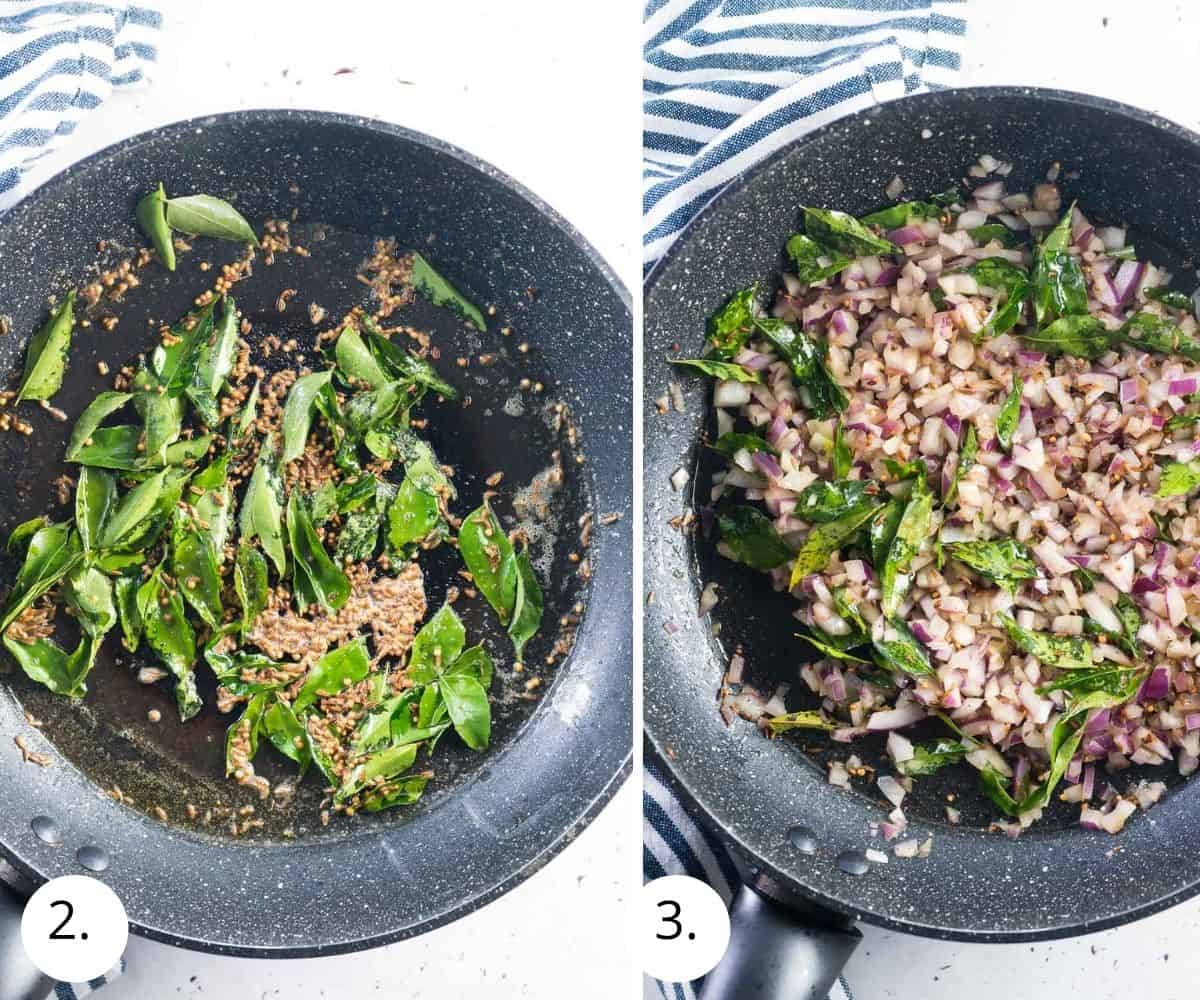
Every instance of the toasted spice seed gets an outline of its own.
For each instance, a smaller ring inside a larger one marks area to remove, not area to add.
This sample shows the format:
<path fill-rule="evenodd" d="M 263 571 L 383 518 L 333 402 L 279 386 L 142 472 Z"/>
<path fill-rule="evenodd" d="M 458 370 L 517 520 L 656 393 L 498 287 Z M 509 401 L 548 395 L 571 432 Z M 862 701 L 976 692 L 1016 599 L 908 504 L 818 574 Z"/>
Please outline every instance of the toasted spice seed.
<path fill-rule="evenodd" d="M 165 809 L 161 805 L 156 805 L 153 810 L 154 814 L 160 821 L 164 823 L 168 821 L 168 815 Z"/>
<path fill-rule="evenodd" d="M 152 708 L 147 713 L 148 720 L 152 723 L 157 723 L 161 721 L 162 717 L 161 711 L 156 708 Z"/>

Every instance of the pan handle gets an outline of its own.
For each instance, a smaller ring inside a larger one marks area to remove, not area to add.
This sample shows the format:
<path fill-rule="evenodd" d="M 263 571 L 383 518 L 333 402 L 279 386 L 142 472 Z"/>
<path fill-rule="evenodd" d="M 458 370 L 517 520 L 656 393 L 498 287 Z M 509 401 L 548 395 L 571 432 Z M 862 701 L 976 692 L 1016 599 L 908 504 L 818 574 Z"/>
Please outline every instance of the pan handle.
<path fill-rule="evenodd" d="M 0 878 L 0 1000 L 44 1000 L 51 995 L 55 985 L 54 981 L 39 971 L 29 960 L 22 944 L 20 930 L 22 914 L 26 899 Z"/>
<path fill-rule="evenodd" d="M 785 898 L 772 884 L 761 879 L 753 885 L 743 885 L 735 896 L 731 912 L 731 939 L 725 955 L 705 979 L 701 993 L 702 1000 L 824 1000 L 862 938 L 851 922 L 798 899 Z"/>

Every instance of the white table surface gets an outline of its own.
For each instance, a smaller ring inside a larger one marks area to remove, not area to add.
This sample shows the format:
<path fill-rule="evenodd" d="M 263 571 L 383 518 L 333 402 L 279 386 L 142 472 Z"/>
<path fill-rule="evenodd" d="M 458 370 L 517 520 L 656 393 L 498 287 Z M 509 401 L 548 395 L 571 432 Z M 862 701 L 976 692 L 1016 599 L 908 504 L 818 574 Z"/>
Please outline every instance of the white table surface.
<path fill-rule="evenodd" d="M 437 0 L 427 3 L 208 0 L 202 3 L 152 1 L 167 15 L 153 87 L 118 94 L 86 120 L 63 147 L 36 165 L 27 179 L 33 184 L 92 151 L 157 124 L 213 112 L 252 107 L 302 107 L 345 112 L 397 122 L 462 146 L 523 182 L 580 229 L 634 291 L 639 285 L 638 64 L 636 41 L 641 6 L 634 0 L 611 3 L 583 29 L 574 3 Z M 623 939 L 626 909 L 638 879 L 638 793 L 629 781 L 599 816 L 564 852 L 528 881 L 482 910 L 414 940 L 350 956 L 290 961 L 232 959 L 189 952 L 134 938 L 128 946 L 128 973 L 104 989 L 105 1000 L 162 1000 L 167 997 L 284 998 L 404 997 L 444 1000 L 465 996 L 550 998 L 564 995 L 599 1000 L 632 995 L 638 981 L 631 944 Z M 626 56 L 620 71 L 613 53 L 623 47 Z"/>
<path fill-rule="evenodd" d="M 1194 996 L 1200 973 L 1200 900 L 1192 900 L 1166 912 L 1117 929 L 1068 940 L 1032 945 L 973 945 L 931 941 L 864 927 L 865 940 L 845 973 L 857 1000 L 892 998 L 931 1000 L 1049 1000 L 1082 995 L 1091 1000 L 1124 1000 L 1135 995 L 1170 1000 Z M 1151 0 L 1135 3 L 1040 0 L 984 0 L 974 3 L 962 82 L 966 84 L 1026 84 L 1089 92 L 1146 108 L 1200 130 L 1200 103 L 1186 77 L 1200 55 L 1200 5 Z"/>

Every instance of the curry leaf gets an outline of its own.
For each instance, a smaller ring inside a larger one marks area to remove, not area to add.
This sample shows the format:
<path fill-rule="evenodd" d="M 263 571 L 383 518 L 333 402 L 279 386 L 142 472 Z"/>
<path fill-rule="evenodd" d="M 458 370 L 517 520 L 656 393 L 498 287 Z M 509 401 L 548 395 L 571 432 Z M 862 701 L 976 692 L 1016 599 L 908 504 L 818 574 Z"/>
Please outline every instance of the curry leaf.
<path fill-rule="evenodd" d="M 798 280 L 804 284 L 811 284 L 836 275 L 851 265 L 852 258 L 823 246 L 805 234 L 794 234 L 787 242 L 785 250 L 794 263 Z"/>
<path fill-rule="evenodd" d="M 877 498 L 878 486 L 859 480 L 844 480 L 829 482 L 816 480 L 799 493 L 793 515 L 803 520 L 814 523 L 826 523 L 837 520 L 864 509 L 877 507 L 880 502 Z"/>
<path fill-rule="evenodd" d="M 934 671 L 925 649 L 916 638 L 909 627 L 902 619 L 893 616 L 886 619 L 881 635 L 873 639 L 873 647 L 878 655 L 881 666 L 893 671 L 897 671 L 913 676 L 932 675 Z"/>
<path fill-rule="evenodd" d="M 223 612 L 221 598 L 222 582 L 217 555 L 211 534 L 202 530 L 181 509 L 175 515 L 171 561 L 171 573 L 179 586 L 184 598 L 206 624 L 215 629 L 220 626 Z"/>
<path fill-rule="evenodd" d="M 491 715 L 487 694 L 478 680 L 466 674 L 447 674 L 440 679 L 439 688 L 456 731 L 470 749 L 481 751 L 487 748 L 490 736 Z"/>
<path fill-rule="evenodd" d="M 1011 449 L 1014 434 L 1019 423 L 1021 402 L 1023 391 L 1023 381 L 1020 375 L 1014 372 L 1012 386 L 1000 408 L 996 420 L 996 429 L 997 439 L 1001 447 L 1006 451 Z"/>
<path fill-rule="evenodd" d="M 1023 628 L 1008 614 L 1001 612 L 996 616 L 1012 644 L 1019 650 L 1036 658 L 1045 665 L 1068 669 L 1090 669 L 1093 663 L 1093 651 L 1090 643 L 1077 636 L 1060 636 L 1034 632 Z"/>
<path fill-rule="evenodd" d="M 1194 311 L 1192 298 L 1184 292 L 1164 286 L 1143 289 L 1145 297 L 1153 301 L 1159 301 L 1169 307 L 1190 313 Z"/>
<path fill-rule="evenodd" d="M 865 225 L 874 225 L 886 230 L 901 228 L 911 219 L 938 219 L 943 210 L 942 206 L 931 202 L 917 201 L 910 201 L 896 204 L 861 217 L 859 221 Z"/>
<path fill-rule="evenodd" d="M 1078 258 L 1070 254 L 1068 249 L 1071 241 L 1071 221 L 1074 209 L 1073 204 L 1035 250 L 1031 282 L 1036 321 L 1040 325 L 1050 320 L 1087 313 L 1087 290 Z"/>
<path fill-rule="evenodd" d="M 166 199 L 162 183 L 140 200 L 136 208 L 136 217 L 139 224 L 151 241 L 161 260 L 168 271 L 174 271 L 176 267 L 175 251 L 171 232 L 166 220 L 165 210 Z"/>
<path fill-rule="evenodd" d="M 707 336 L 712 349 L 713 356 L 727 360 L 735 356 L 745 344 L 753 329 L 757 289 L 756 285 L 736 293 L 708 319 Z"/>
<path fill-rule="evenodd" d="M 886 616 L 894 615 L 908 590 L 912 563 L 924 545 L 930 534 L 933 505 L 933 496 L 926 485 L 924 478 L 918 478 L 912 494 L 903 510 L 882 567 L 878 568 L 881 592 L 881 608 Z"/>
<path fill-rule="evenodd" d="M 75 521 L 84 551 L 89 552 L 96 546 L 116 505 L 117 487 L 115 478 L 106 471 L 84 466 L 80 471 L 76 487 L 75 506 Z"/>
<path fill-rule="evenodd" d="M 779 536 L 772 521 L 756 508 L 745 504 L 720 508 L 717 513 L 717 523 L 724 552 L 733 560 L 763 571 L 770 570 L 788 561 L 793 555 L 793 551 Z"/>
<path fill-rule="evenodd" d="M 39 332 L 29 341 L 23 375 L 14 403 L 19 403 L 23 400 L 47 400 L 57 393 L 62 384 L 75 319 L 74 314 L 76 292 L 72 288 Z"/>
<path fill-rule="evenodd" d="M 175 677 L 175 695 L 182 722 L 186 721 L 198 713 L 202 704 L 197 690 L 193 666 L 196 656 L 195 635 L 187 619 L 183 601 L 177 589 L 167 588 L 162 579 L 161 565 L 137 590 L 137 604 L 147 642 Z"/>
<path fill-rule="evenodd" d="M 1168 498 L 1187 495 L 1200 486 L 1200 459 L 1193 459 L 1187 462 L 1170 462 L 1163 466 L 1160 474 L 1159 485 L 1155 495 L 1159 498 Z"/>
<path fill-rule="evenodd" d="M 761 381 L 759 374 L 749 370 L 739 364 L 729 362 L 705 359 L 672 359 L 670 363 L 678 366 L 691 368 L 703 374 L 722 380 L 732 380 L 745 383 L 756 383 Z"/>
<path fill-rule="evenodd" d="M 1165 354 L 1178 354 L 1192 361 L 1200 361 L 1200 341 L 1184 333 L 1179 326 L 1166 318 L 1153 313 L 1143 311 L 1136 314 L 1123 325 L 1115 336 L 1118 342 L 1147 351 Z"/>
<path fill-rule="evenodd" d="M 352 326 L 347 325 L 339 335 L 335 344 L 335 355 L 338 368 L 347 378 L 364 382 L 371 388 L 377 388 L 390 381 L 389 377 L 365 343 L 357 329 Z"/>
<path fill-rule="evenodd" d="M 436 306 L 448 308 L 464 320 L 469 322 L 482 332 L 487 330 L 486 322 L 481 311 L 461 294 L 453 285 L 437 272 L 421 254 L 414 252 L 412 256 L 412 283 L 416 291 Z"/>
<path fill-rule="evenodd" d="M 806 234 L 817 242 L 832 249 L 854 256 L 898 253 L 899 249 L 894 244 L 877 236 L 858 220 L 844 212 L 805 207 L 803 211 Z"/>
<path fill-rule="evenodd" d="M 853 455 L 850 447 L 846 440 L 843 425 L 839 419 L 835 427 L 831 458 L 833 476 L 835 480 L 841 480 L 847 477 L 852 467 L 853 461 Z"/>
<path fill-rule="evenodd" d="M 956 499 L 960 482 L 968 474 L 975 464 L 978 452 L 978 443 L 977 434 L 974 424 L 967 424 L 959 451 L 955 468 L 949 488 L 944 498 L 944 504 L 951 505 Z"/>
<path fill-rule="evenodd" d="M 837 520 L 817 525 L 809 532 L 800 548 L 796 553 L 788 589 L 794 589 L 804 577 L 824 570 L 832 554 L 856 535 L 861 527 L 875 514 L 876 507 L 863 507 Z"/>
<path fill-rule="evenodd" d="M 329 383 L 333 373 L 331 369 L 302 376 L 290 388 L 284 410 L 282 425 L 283 442 L 281 460 L 285 464 L 294 461 L 304 453 L 312 421 L 315 398 Z"/>
<path fill-rule="evenodd" d="M 985 246 L 993 241 L 999 241 L 1003 247 L 1010 249 L 1020 245 L 1022 241 L 1018 234 L 1001 223 L 991 223 L 975 227 L 967 231 L 979 246 Z"/>
<path fill-rule="evenodd" d="M 784 732 L 800 729 L 813 729 L 829 731 L 835 729 L 835 724 L 826 718 L 823 713 L 818 710 L 792 712 L 767 718 L 767 725 L 772 735 L 778 735 Z"/>
<path fill-rule="evenodd" d="M 988 541 L 977 540 L 945 544 L 945 551 L 950 557 L 967 566 L 980 575 L 999 584 L 1010 592 L 1014 592 L 1022 581 L 1036 579 L 1038 575 L 1037 568 L 1027 548 L 1017 540 L 1010 538 Z"/>
<path fill-rule="evenodd" d="M 278 472 L 276 451 L 272 440 L 269 435 L 262 442 L 257 461 L 241 507 L 239 526 L 241 541 L 248 542 L 258 536 L 264 549 L 271 558 L 280 576 L 284 576 L 287 564 L 283 536 L 283 486 Z"/>
<path fill-rule="evenodd" d="M 908 777 L 925 776 L 934 773 L 944 767 L 963 761 L 969 748 L 960 740 L 943 738 L 928 744 L 915 744 L 913 748 L 913 756 L 904 761 L 896 762 L 896 769 L 902 774 Z"/>
<path fill-rule="evenodd" d="M 99 539 L 102 548 L 113 548 L 123 544 L 131 537 L 155 508 L 163 490 L 166 474 L 165 469 L 153 475 L 127 492 L 118 502 Z"/>
<path fill-rule="evenodd" d="M 288 502 L 286 521 L 288 538 L 292 554 L 294 591 L 301 610 L 310 604 L 319 604 L 329 612 L 341 607 L 349 597 L 350 585 L 345 573 L 334 564 L 312 525 L 307 509 L 297 490 L 293 490 Z"/>
<path fill-rule="evenodd" d="M 1112 348 L 1113 336 L 1101 320 L 1091 315 L 1065 315 L 1037 331 L 1021 332 L 1021 337 L 1030 346 L 1051 355 L 1061 354 L 1095 360 Z"/>
<path fill-rule="evenodd" d="M 446 478 L 434 461 L 431 454 L 424 454 L 406 465 L 405 476 L 388 510 L 388 549 L 403 558 L 411 556 L 419 544 L 427 544 L 445 534 L 446 526 L 440 499 L 450 493 L 450 487 Z"/>
<path fill-rule="evenodd" d="M 114 595 L 125 646 L 131 653 L 136 650 L 140 642 L 143 630 L 143 624 L 137 600 L 137 593 L 140 581 L 137 575 L 124 575 L 117 578 L 114 583 Z"/>
<path fill-rule="evenodd" d="M 231 371 L 238 351 L 239 342 L 237 311 L 235 301 L 227 295 L 222 300 L 222 314 L 220 320 L 216 323 L 210 336 L 197 347 L 195 372 L 185 391 L 203 422 L 214 428 L 220 419 L 219 398 L 226 380 Z"/>
<path fill-rule="evenodd" d="M 458 536 L 459 550 L 476 587 L 496 612 L 502 624 L 507 627 L 512 620 L 514 590 L 506 594 L 503 577 L 504 568 L 513 558 L 513 547 L 486 498 L 484 503 L 463 520 Z"/>
<path fill-rule="evenodd" d="M 526 643 L 538 632 L 544 609 L 544 599 L 526 547 L 512 552 L 506 559 L 501 568 L 501 587 L 506 606 L 511 608 L 508 627 L 508 633 L 513 644 L 516 658 L 521 661 Z"/>
<path fill-rule="evenodd" d="M 794 378 L 807 398 L 807 406 L 819 420 L 846 409 L 849 402 L 845 392 L 829 371 L 821 348 L 802 331 L 797 331 L 781 320 L 773 319 L 760 319 L 755 321 L 756 328 L 769 339 L 782 356 L 789 362 Z"/>
<path fill-rule="evenodd" d="M 76 568 L 66 578 L 63 585 L 63 597 L 85 633 L 95 638 L 102 638 L 117 622 L 118 616 L 114 602 L 113 587 L 108 577 L 94 567 L 85 565 Z"/>
<path fill-rule="evenodd" d="M 739 450 L 745 449 L 750 453 L 763 452 L 774 455 L 778 455 L 778 450 L 769 444 L 759 435 L 746 433 L 730 432 L 721 436 L 709 446 L 712 450 L 729 458 L 734 457 Z"/>
<path fill-rule="evenodd" d="M 459 391 L 439 376 L 435 368 L 425 359 L 414 355 L 374 330 L 369 318 L 364 318 L 367 331 L 363 336 L 364 343 L 391 379 L 414 382 L 428 387 L 446 399 L 457 400 L 460 396 Z"/>
<path fill-rule="evenodd" d="M 226 201 L 206 194 L 198 194 L 188 196 L 166 199 L 165 220 L 170 228 L 183 233 L 258 245 L 258 240 L 252 228 L 243 216 Z"/>
<path fill-rule="evenodd" d="M 266 561 L 256 548 L 247 544 L 241 544 L 238 549 L 234 570 L 234 585 L 242 610 L 240 628 L 243 639 L 253 627 L 259 615 L 267 606 L 270 594 Z"/>
<path fill-rule="evenodd" d="M 79 452 L 84 448 L 92 444 L 92 435 L 106 418 L 132 399 L 132 394 L 126 392 L 104 391 L 96 396 L 79 417 L 72 431 L 65 456 L 67 461 L 77 461 Z"/>
<path fill-rule="evenodd" d="M 301 714 L 321 696 L 337 694 L 367 677 L 370 667 L 370 661 L 365 639 L 360 637 L 323 655 L 309 671 L 292 705 L 294 712 Z"/>
<path fill-rule="evenodd" d="M 51 639 L 37 639 L 33 642 L 26 644 L 5 633 L 3 637 L 4 644 L 27 676 L 57 694 L 75 698 L 83 698 L 87 690 L 85 679 L 94 663 L 99 646 L 99 639 L 84 635 L 75 650 L 69 654 Z"/>
<path fill-rule="evenodd" d="M 415 761 L 418 749 L 418 744 L 402 744 L 385 749 L 372 755 L 365 761 L 354 766 L 346 775 L 335 794 L 335 801 L 342 802 L 355 796 L 373 785 L 378 786 L 409 770 Z"/>
<path fill-rule="evenodd" d="M 26 548 L 24 562 L 10 591 L 0 621 L 0 632 L 5 631 L 15 618 L 52 587 L 78 564 L 83 556 L 82 547 L 78 534 L 69 522 L 41 526 L 32 536 Z"/>
<path fill-rule="evenodd" d="M 262 732 L 279 752 L 301 766 L 302 771 L 312 762 L 305 731 L 291 706 L 285 702 L 275 699 L 265 710 L 262 717 Z"/>
<path fill-rule="evenodd" d="M 461 654 L 465 644 L 466 632 L 461 620 L 449 603 L 442 606 L 416 634 L 410 653 L 407 674 L 414 685 L 422 685 L 434 682 Z"/>

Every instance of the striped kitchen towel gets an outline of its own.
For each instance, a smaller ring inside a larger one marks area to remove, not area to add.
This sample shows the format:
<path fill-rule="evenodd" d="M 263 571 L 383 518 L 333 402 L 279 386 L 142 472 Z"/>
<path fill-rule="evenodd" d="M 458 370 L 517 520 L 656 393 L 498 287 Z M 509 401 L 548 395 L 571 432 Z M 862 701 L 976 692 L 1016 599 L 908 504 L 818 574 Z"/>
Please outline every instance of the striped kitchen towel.
<path fill-rule="evenodd" d="M 60 982 L 56 984 L 53 994 L 46 1000 L 81 1000 L 98 990 L 123 973 L 125 969 L 125 961 L 122 957 L 118 965 L 103 975 L 84 983 L 70 983 Z"/>
<path fill-rule="evenodd" d="M 16 200 L 21 172 L 30 162 L 50 151 L 62 138 L 72 133 L 85 113 L 101 105 L 115 88 L 142 81 L 156 57 L 156 41 L 162 18 L 156 10 L 122 3 L 52 2 L 41 0 L 0 0 L 0 208 Z"/>
<path fill-rule="evenodd" d="M 644 266 L 647 273 L 691 219 L 729 182 L 771 153 L 817 127 L 852 112 L 920 90 L 949 87 L 957 77 L 966 28 L 967 0 L 649 0 L 644 23 L 644 124 L 643 157 Z M 710 883 L 728 903 L 739 883 L 738 872 L 721 843 L 689 817 L 660 775 L 658 762 L 648 759 L 644 771 L 644 880 L 670 874 L 687 874 Z M 648 980 L 646 994 L 678 1000 L 694 1000 L 699 984 L 666 984 Z M 851 1000 L 844 979 L 834 988 L 830 1000 Z"/>
<path fill-rule="evenodd" d="M 644 130 L 643 163 L 644 262 L 647 273 L 695 214 L 729 181 L 777 149 L 821 125 L 855 111 L 920 90 L 950 87 L 958 74 L 966 26 L 967 0 L 649 0 L 644 23 Z"/>

